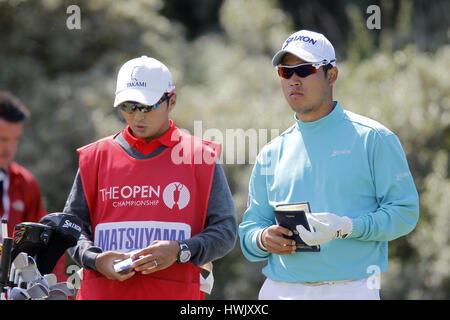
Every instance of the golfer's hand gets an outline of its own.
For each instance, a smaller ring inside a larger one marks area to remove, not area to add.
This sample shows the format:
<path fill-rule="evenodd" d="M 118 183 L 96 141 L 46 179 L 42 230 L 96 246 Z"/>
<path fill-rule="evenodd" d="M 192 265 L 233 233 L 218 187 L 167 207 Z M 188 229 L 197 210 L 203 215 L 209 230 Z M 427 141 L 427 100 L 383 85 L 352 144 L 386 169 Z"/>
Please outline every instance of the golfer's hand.
<path fill-rule="evenodd" d="M 128 279 L 132 277 L 135 273 L 131 268 L 126 272 L 122 272 L 118 273 L 114 271 L 114 267 L 113 266 L 114 260 L 119 260 L 126 259 L 131 255 L 129 254 L 112 251 L 107 251 L 102 253 L 101 253 L 96 257 L 95 264 L 96 270 L 101 273 L 107 278 L 112 280 L 116 280 L 123 281 Z"/>
<path fill-rule="evenodd" d="M 178 254 L 180 247 L 177 241 L 157 240 L 151 243 L 148 247 L 138 251 L 136 251 L 131 255 L 131 259 L 140 258 L 140 259 L 134 262 L 131 266 L 135 271 L 142 272 L 142 274 L 148 274 L 152 273 L 156 271 L 162 270 L 172 265 L 177 259 Z"/>
<path fill-rule="evenodd" d="M 353 223 L 351 219 L 346 216 L 338 216 L 332 213 L 323 212 L 321 213 L 312 213 L 307 215 L 307 218 L 311 226 L 313 226 L 316 230 L 312 232 L 305 229 L 302 225 L 298 225 L 296 228 L 299 233 L 299 235 L 304 242 L 309 245 L 320 245 L 330 241 L 336 238 L 339 238 L 343 239 L 347 237 L 352 233 L 353 227 Z"/>
<path fill-rule="evenodd" d="M 261 239 L 268 252 L 269 252 L 281 255 L 286 254 L 290 254 L 295 253 L 296 248 L 296 244 L 294 240 L 284 238 L 283 235 L 289 236 L 293 235 L 292 231 L 278 225 L 272 225 L 264 230 L 262 234 Z"/>

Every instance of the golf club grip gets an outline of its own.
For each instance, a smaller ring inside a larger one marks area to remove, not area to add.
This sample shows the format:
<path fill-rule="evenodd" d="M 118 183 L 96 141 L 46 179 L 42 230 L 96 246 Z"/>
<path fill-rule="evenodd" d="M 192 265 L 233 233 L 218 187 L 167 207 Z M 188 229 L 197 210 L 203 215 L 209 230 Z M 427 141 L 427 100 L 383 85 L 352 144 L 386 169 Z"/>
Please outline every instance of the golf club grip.
<path fill-rule="evenodd" d="M 7 283 L 9 279 L 8 275 L 10 267 L 11 261 L 12 239 L 13 238 L 7 237 L 3 239 L 2 253 L 1 258 L 0 268 L 1 272 L 0 284 L 5 284 Z"/>

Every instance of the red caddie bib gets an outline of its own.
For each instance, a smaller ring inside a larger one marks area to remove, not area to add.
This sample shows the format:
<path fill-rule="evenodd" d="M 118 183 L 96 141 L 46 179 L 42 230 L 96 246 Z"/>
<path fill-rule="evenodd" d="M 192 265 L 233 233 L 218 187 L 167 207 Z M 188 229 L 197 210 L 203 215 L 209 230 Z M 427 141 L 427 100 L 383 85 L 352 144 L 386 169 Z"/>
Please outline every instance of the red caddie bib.
<path fill-rule="evenodd" d="M 187 239 L 203 230 L 215 165 L 216 153 L 211 142 L 204 141 L 176 129 L 172 137 L 178 141 L 175 145 L 164 150 L 161 154 L 149 159 L 136 159 L 128 155 L 114 140 L 114 136 L 108 137 L 78 149 L 80 174 L 90 213 L 94 244 L 106 251 L 129 252 L 147 247 L 155 240 L 180 240 Z M 77 299 L 199 299 L 204 298 L 200 291 L 200 268 L 190 263 L 180 264 L 174 263 L 171 267 L 146 275 L 137 273 L 131 278 L 123 282 L 108 279 L 96 271 L 84 270 L 82 283 L 77 295 Z"/>

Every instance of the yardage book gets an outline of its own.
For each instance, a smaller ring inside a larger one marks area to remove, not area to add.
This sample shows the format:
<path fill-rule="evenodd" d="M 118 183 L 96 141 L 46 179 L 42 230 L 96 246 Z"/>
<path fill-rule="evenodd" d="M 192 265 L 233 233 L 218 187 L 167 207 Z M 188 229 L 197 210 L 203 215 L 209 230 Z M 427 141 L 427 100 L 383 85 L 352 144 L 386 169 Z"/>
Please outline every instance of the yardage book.
<path fill-rule="evenodd" d="M 293 236 L 288 236 L 282 235 L 286 238 L 295 240 L 296 244 L 296 252 L 320 252 L 320 245 L 310 246 L 303 242 L 300 237 L 296 228 L 297 225 L 303 225 L 307 230 L 312 231 L 313 229 L 309 223 L 306 217 L 306 213 L 310 213 L 310 208 L 308 202 L 298 202 L 300 203 L 283 204 L 277 205 L 274 211 L 274 213 L 279 225 L 288 229 L 293 232 Z"/>

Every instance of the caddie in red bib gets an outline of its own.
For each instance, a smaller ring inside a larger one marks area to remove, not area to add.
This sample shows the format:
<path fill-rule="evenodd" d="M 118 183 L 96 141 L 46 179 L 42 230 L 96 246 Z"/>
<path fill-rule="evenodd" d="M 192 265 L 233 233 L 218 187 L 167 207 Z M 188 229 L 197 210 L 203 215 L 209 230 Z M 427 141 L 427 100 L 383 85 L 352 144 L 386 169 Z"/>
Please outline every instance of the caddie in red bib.
<path fill-rule="evenodd" d="M 200 233 L 205 227 L 205 222 L 217 158 L 220 152 L 220 145 L 197 138 L 178 129 L 168 115 L 175 105 L 176 97 L 169 70 L 159 61 L 144 56 L 129 61 L 123 65 L 119 72 L 114 106 L 119 108 L 128 124 L 127 128 L 116 134 L 102 139 L 78 149 L 79 157 L 79 174 L 89 213 L 93 247 L 98 248 L 92 268 L 84 268 L 82 281 L 76 299 L 203 299 L 203 293 L 200 289 L 200 267 L 189 262 L 191 252 L 185 241 Z M 150 157 L 139 157 L 140 153 L 153 155 Z"/>

